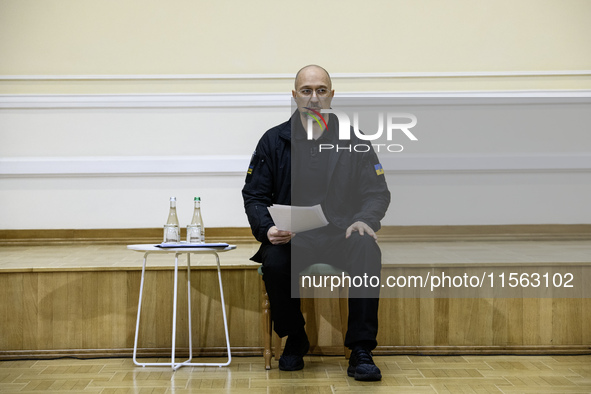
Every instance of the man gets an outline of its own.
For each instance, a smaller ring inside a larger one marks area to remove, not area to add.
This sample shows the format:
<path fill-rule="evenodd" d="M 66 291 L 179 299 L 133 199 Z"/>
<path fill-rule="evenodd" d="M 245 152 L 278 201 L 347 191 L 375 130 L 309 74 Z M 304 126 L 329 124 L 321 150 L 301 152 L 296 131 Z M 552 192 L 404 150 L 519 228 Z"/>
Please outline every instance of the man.
<path fill-rule="evenodd" d="M 298 107 L 290 120 L 267 131 L 260 140 L 252 157 L 243 191 L 245 208 L 254 237 L 261 242 L 260 249 L 252 259 L 263 264 L 263 277 L 271 305 L 271 312 L 275 330 L 280 337 L 287 336 L 286 346 L 279 362 L 279 369 L 288 371 L 299 370 L 304 367 L 303 356 L 309 351 L 309 342 L 304 328 L 305 322 L 301 312 L 299 298 L 291 296 L 290 288 L 297 289 L 297 273 L 307 265 L 323 262 L 342 268 L 351 276 L 380 276 L 381 256 L 376 234 L 390 201 L 390 195 L 375 151 L 357 152 L 350 149 L 321 149 L 344 142 L 347 146 L 362 142 L 354 134 L 350 141 L 339 141 L 338 119 L 333 115 L 323 117 L 326 121 L 316 121 L 321 110 L 330 108 L 334 92 L 328 72 L 318 65 L 308 65 L 297 73 L 292 94 Z M 344 344 L 352 350 L 347 374 L 358 380 L 381 380 L 381 372 L 372 359 L 371 352 L 377 345 L 379 286 L 378 288 L 350 289 L 348 328 Z M 296 234 L 278 229 L 269 214 L 268 207 L 274 204 L 301 206 L 321 205 L 329 226 Z"/>

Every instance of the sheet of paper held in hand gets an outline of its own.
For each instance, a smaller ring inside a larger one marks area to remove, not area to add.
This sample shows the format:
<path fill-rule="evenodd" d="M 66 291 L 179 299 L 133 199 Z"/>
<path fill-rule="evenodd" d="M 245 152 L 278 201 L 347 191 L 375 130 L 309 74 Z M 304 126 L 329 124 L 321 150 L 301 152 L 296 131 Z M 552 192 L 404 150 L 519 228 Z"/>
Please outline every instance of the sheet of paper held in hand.
<path fill-rule="evenodd" d="M 328 222 L 324 214 L 320 205 L 319 204 L 314 206 L 299 206 L 273 205 L 268 208 L 276 227 L 280 230 L 296 233 L 314 229 L 326 226 Z"/>

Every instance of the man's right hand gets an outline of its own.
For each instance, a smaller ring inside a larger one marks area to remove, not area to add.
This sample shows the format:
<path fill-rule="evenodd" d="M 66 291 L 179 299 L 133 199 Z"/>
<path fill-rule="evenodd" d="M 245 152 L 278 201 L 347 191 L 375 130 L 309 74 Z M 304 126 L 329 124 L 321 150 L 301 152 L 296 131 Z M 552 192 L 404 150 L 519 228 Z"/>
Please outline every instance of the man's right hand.
<path fill-rule="evenodd" d="M 288 243 L 295 234 L 289 231 L 285 231 L 279 230 L 276 226 L 272 226 L 267 232 L 267 236 L 270 242 L 274 245 L 279 245 Z"/>

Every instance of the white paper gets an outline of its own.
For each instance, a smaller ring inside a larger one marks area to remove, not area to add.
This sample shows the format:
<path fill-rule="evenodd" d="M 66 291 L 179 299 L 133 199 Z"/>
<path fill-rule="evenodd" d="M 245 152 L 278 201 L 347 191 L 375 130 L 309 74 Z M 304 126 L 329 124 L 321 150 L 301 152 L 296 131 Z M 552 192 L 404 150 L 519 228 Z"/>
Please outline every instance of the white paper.
<path fill-rule="evenodd" d="M 319 204 L 314 206 L 299 206 L 273 205 L 268 208 L 275 225 L 279 230 L 288 231 L 295 233 L 306 231 L 326 226 L 328 222 L 324 214 L 320 205 Z"/>

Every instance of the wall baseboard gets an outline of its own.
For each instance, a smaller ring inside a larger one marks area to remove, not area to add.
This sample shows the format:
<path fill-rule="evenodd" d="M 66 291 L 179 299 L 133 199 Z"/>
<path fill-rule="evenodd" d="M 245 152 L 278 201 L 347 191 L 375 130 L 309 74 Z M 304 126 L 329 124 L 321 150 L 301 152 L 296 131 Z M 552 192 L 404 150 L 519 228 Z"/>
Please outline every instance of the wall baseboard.
<path fill-rule="evenodd" d="M 173 176 L 238 176 L 243 177 L 251 157 L 247 155 L 211 155 L 207 156 L 180 157 L 162 156 L 140 157 L 111 156 L 107 157 L 76 157 L 0 158 L 0 178 L 27 178 L 118 177 Z M 524 173 L 578 173 L 591 171 L 591 153 L 579 153 L 577 154 L 542 154 L 482 155 L 460 154 L 447 155 L 425 154 L 406 154 L 402 156 L 387 156 L 380 159 L 387 173 L 432 174 L 479 173 L 505 173 L 509 174 Z"/>
<path fill-rule="evenodd" d="M 591 345 L 567 345 L 553 346 L 541 345 L 539 346 L 379 346 L 372 352 L 378 356 L 393 355 L 538 355 L 586 355 L 591 354 Z M 72 358 L 86 359 L 101 358 L 131 358 L 134 350 L 128 347 L 121 349 L 73 349 L 0 351 L 0 360 L 45 359 Z M 201 357 L 227 357 L 226 347 L 212 347 L 210 348 L 193 348 L 194 356 Z M 342 346 L 316 346 L 311 348 L 310 355 L 344 356 Z M 156 348 L 138 349 L 138 358 L 170 357 L 170 349 Z M 263 347 L 232 347 L 232 356 L 258 356 L 262 357 Z M 178 348 L 175 353 L 179 357 L 188 357 L 188 349 Z"/>
<path fill-rule="evenodd" d="M 525 225 L 468 225 L 438 226 L 385 226 L 379 231 L 378 235 L 383 242 L 405 242 L 462 241 L 490 241 L 531 240 L 535 241 L 564 240 L 591 240 L 591 224 L 559 224 Z M 0 246 L 15 246 L 24 245 L 31 246 L 69 244 L 127 244 L 160 243 L 162 236 L 162 228 L 139 228 L 137 229 L 41 229 L 19 230 L 0 230 Z M 250 229 L 245 227 L 219 227 L 206 229 L 206 238 L 208 242 L 249 243 L 257 242 L 252 235 Z M 185 230 L 181 229 L 182 237 Z"/>

